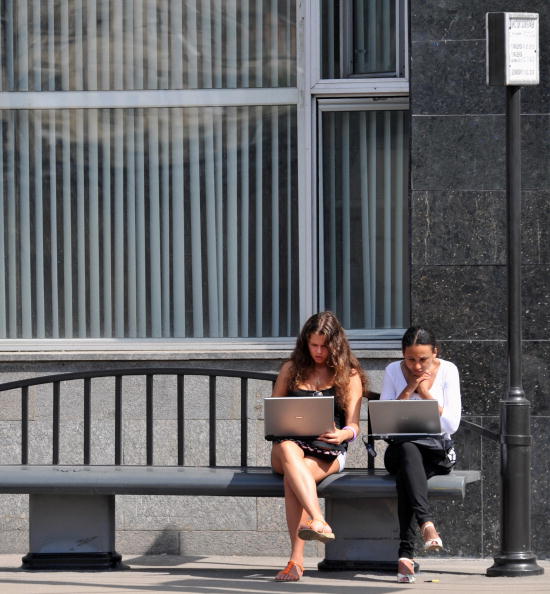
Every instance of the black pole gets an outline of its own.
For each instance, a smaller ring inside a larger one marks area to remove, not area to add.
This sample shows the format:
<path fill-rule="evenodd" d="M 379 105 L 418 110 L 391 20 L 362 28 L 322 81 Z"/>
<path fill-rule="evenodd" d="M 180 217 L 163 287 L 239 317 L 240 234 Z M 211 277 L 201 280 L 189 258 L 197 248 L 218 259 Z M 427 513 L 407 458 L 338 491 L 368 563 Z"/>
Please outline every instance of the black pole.
<path fill-rule="evenodd" d="M 531 453 L 530 404 L 526 397 L 522 386 L 521 353 L 521 161 L 521 127 L 520 122 L 521 86 L 506 86 L 507 163 L 508 283 L 508 348 L 509 382 L 508 394 L 501 402 L 501 428 L 500 432 L 501 466 L 501 546 L 499 554 L 494 558 L 494 565 L 487 570 L 487 576 L 521 576 L 542 574 L 544 570 L 536 562 L 536 558 L 531 549 L 530 490 L 530 459 Z"/>

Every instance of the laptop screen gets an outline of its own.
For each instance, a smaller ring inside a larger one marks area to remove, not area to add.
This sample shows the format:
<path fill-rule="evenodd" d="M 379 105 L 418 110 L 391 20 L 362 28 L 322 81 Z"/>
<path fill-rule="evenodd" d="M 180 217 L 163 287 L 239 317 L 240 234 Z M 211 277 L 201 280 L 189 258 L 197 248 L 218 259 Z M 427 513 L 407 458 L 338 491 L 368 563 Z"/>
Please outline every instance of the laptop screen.
<path fill-rule="evenodd" d="M 368 407 L 371 430 L 371 435 L 393 435 L 412 434 L 420 436 L 425 435 L 436 435 L 441 433 L 441 426 L 437 400 L 379 400 L 377 401 L 369 401 Z"/>
<path fill-rule="evenodd" d="M 334 396 L 287 396 L 279 397 L 264 398 L 264 412 L 265 434 L 266 439 L 272 439 L 282 437 L 316 437 L 332 429 L 334 421 Z"/>

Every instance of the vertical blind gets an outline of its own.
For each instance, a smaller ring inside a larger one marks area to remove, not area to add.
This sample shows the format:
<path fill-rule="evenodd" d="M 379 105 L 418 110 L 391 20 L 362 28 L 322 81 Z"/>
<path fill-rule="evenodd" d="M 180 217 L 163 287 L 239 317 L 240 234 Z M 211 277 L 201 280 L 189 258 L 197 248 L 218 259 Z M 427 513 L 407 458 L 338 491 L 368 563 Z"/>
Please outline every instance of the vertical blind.
<path fill-rule="evenodd" d="M 26 110 L 0 112 L 0 243 L 4 251 L 0 263 L 0 336 L 9 338 L 58 337 L 214 337 L 291 335 L 297 327 L 298 293 L 287 289 L 297 285 L 296 119 L 295 106 L 217 108 Z"/>
<path fill-rule="evenodd" d="M 322 78 L 344 78 L 356 76 L 371 77 L 396 77 L 401 75 L 401 65 L 398 60 L 398 31 L 400 19 L 403 13 L 401 0 L 321 0 L 322 40 L 322 62 L 321 66 Z"/>
<path fill-rule="evenodd" d="M 2 91 L 105 90 L 247 88 L 296 86 L 296 0 L 0 0 L 1 75 L 0 86 Z"/>
<path fill-rule="evenodd" d="M 408 167 L 407 112 L 399 111 L 326 111 L 322 113 L 320 139 L 320 232 L 320 307 L 337 311 L 346 329 L 402 328 L 408 316 L 408 300 L 405 294 L 407 267 L 407 171 Z"/>
<path fill-rule="evenodd" d="M 65 109 L 6 109 L 0 113 L 0 301 L 0 338 L 191 337 L 284 336 L 294 334 L 298 323 L 296 133 L 296 105 L 255 106 L 246 98 L 247 88 L 296 87 L 296 0 L 0 0 L 0 91 L 107 91 L 241 89 L 243 105 L 219 107 L 125 108 L 122 94 L 120 109 L 81 108 L 78 95 L 70 95 Z"/>

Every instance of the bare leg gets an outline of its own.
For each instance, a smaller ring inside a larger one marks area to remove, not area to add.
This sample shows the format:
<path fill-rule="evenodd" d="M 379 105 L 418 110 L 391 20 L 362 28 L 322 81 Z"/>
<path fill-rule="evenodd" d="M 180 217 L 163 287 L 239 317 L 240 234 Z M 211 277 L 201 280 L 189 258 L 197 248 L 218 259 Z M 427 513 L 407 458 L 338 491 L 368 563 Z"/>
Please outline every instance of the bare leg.
<path fill-rule="evenodd" d="M 310 517 L 315 520 L 324 521 L 316 490 L 316 484 L 325 477 L 339 470 L 339 465 L 337 461 L 327 461 L 306 457 L 302 449 L 293 442 L 289 441 L 273 445 L 272 464 L 275 471 L 284 475 L 285 493 L 285 507 L 287 523 L 291 544 L 291 554 L 290 559 L 298 564 L 303 565 L 305 542 L 298 535 L 298 530 Z M 297 569 L 293 568 L 288 574 L 278 573 L 276 579 L 287 581 L 296 581 L 300 576 Z"/>

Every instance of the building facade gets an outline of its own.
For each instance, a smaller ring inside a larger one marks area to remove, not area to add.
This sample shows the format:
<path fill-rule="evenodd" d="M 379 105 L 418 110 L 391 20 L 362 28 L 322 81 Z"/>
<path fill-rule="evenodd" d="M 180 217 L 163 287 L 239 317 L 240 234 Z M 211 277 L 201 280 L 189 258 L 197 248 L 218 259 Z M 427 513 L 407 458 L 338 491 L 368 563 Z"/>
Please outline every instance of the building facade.
<path fill-rule="evenodd" d="M 0 175 L 0 333 L 2 381 L 51 371 L 157 363 L 276 370 L 289 352 L 301 323 L 313 311 L 332 308 L 340 317 L 377 390 L 385 363 L 398 357 L 399 337 L 410 322 L 430 325 L 441 340 L 444 356 L 456 362 L 461 372 L 464 415 L 492 428 L 498 425 L 499 401 L 506 393 L 506 230 L 504 89 L 485 85 L 485 13 L 489 11 L 538 11 L 541 25 L 541 85 L 523 90 L 523 183 L 524 369 L 526 394 L 533 404 L 533 493 L 543 492 L 549 476 L 543 462 L 547 418 L 549 254 L 547 224 L 550 95 L 547 48 L 549 9 L 542 0 L 481 2 L 378 0 L 154 0 L 106 1 L 52 0 L 45 2 L 2 0 L 0 39 L 1 160 Z M 257 551 L 284 555 L 287 544 L 280 501 L 229 501 L 213 515 L 211 502 L 177 498 L 119 497 L 118 551 L 198 554 Z M 483 470 L 483 482 L 470 487 L 466 502 L 437 509 L 451 555 L 491 556 L 498 546 L 498 447 L 460 431 L 461 467 Z M 25 550 L 26 498 L 7 497 L 0 541 L 3 550 Z M 544 558 L 550 549 L 541 521 L 549 509 L 544 497 L 533 497 L 533 549 Z M 10 428 L 19 411 L 9 401 L 0 413 L 5 458 L 18 447 Z M 67 396 L 67 461 L 78 438 L 78 405 Z M 44 405 L 36 393 L 32 424 L 38 436 L 45 427 Z M 126 431 L 142 431 L 138 403 Z M 366 465 L 366 454 L 356 447 L 350 464 Z M 258 443 L 258 461 L 267 463 L 267 445 Z M 170 410 L 160 421 L 171 423 Z"/>

